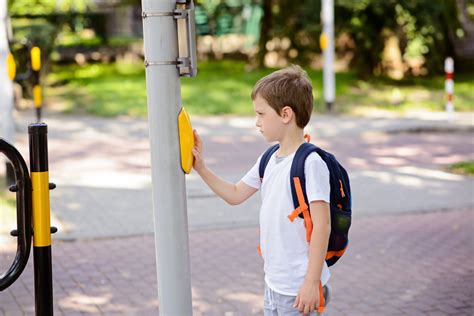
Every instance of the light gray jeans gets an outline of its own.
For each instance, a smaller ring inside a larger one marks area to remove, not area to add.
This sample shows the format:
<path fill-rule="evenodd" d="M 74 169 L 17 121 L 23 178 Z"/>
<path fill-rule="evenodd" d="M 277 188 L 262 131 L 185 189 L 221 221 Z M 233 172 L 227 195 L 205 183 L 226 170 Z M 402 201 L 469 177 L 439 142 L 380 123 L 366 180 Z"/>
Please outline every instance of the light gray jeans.
<path fill-rule="evenodd" d="M 277 293 L 272 290 L 265 283 L 264 300 L 264 316 L 300 316 L 305 315 L 293 307 L 296 297 L 297 296 L 290 296 L 284 295 Z M 323 293 L 325 300 L 325 307 L 329 303 L 331 296 L 331 288 L 327 283 L 323 288 Z M 312 316 L 321 316 L 325 314 L 314 312 L 308 315 Z"/>

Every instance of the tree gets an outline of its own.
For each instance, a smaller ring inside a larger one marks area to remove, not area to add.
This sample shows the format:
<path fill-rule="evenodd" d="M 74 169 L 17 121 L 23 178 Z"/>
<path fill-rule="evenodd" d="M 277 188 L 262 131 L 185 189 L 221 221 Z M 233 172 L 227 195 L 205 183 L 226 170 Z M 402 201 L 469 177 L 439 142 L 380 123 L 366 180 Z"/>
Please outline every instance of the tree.
<path fill-rule="evenodd" d="M 273 16 L 272 15 L 272 0 L 263 0 L 263 14 L 261 24 L 260 34 L 259 41 L 259 50 L 257 58 L 257 62 L 259 67 L 264 66 L 264 62 L 267 51 L 266 44 L 270 38 L 270 32 L 272 25 Z"/>
<path fill-rule="evenodd" d="M 460 27 L 456 3 L 451 0 L 357 0 L 335 0 L 335 27 L 336 37 L 346 33 L 354 44 L 350 49 L 353 51 L 352 67 L 361 75 L 370 75 L 381 68 L 382 55 L 387 36 L 396 36 L 404 59 L 416 57 L 422 57 L 425 61 L 425 67 L 432 73 L 442 71 L 444 57 L 453 52 L 453 42 L 448 35 Z M 321 32 L 320 18 L 321 0 L 284 1 L 280 0 L 263 0 L 265 17 L 262 21 L 260 49 L 260 59 L 261 63 L 266 52 L 265 44 L 273 37 L 285 37 L 291 40 L 291 44 L 286 50 L 292 50 L 298 53 L 288 54 L 288 60 L 306 63 L 311 60 L 312 53 L 319 52 L 318 38 Z M 469 0 L 457 0 L 461 2 Z"/>
<path fill-rule="evenodd" d="M 290 41 L 290 45 L 284 45 L 283 52 L 288 60 L 292 62 L 296 61 L 304 64 L 308 62 L 312 54 L 319 51 L 318 39 L 321 31 L 320 15 L 321 7 L 321 0 L 288 1 L 278 0 L 263 0 L 263 7 L 264 15 L 262 19 L 258 59 L 259 65 L 263 66 L 264 58 L 268 51 L 266 47 L 267 42 L 275 37 L 280 38 L 284 38 Z M 290 52 L 297 52 L 296 54 Z"/>
<path fill-rule="evenodd" d="M 31 0 L 8 0 L 8 11 L 10 15 L 41 14 L 48 14 L 56 12 L 84 12 L 94 6 L 94 2 L 91 0 L 58 0 L 54 1 L 48 0 L 36 0 L 32 6 Z"/>
<path fill-rule="evenodd" d="M 469 72 L 474 71 L 474 0 L 458 0 L 456 1 L 459 20 L 459 27 L 456 29 L 450 28 L 448 33 L 454 47 L 454 52 L 453 56 L 455 56 L 458 63 L 463 63 L 464 67 L 460 69 Z"/>

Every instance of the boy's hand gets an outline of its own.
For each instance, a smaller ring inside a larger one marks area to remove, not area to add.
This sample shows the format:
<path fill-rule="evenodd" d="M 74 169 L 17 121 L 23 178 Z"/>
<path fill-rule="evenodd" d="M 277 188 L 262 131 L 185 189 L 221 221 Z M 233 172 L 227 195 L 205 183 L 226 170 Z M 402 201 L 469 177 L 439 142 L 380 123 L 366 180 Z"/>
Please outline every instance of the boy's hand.
<path fill-rule="evenodd" d="M 308 314 L 314 311 L 317 311 L 319 304 L 319 284 L 316 282 L 311 282 L 305 281 L 296 298 L 293 306 L 301 312 L 305 314 Z"/>
<path fill-rule="evenodd" d="M 192 152 L 194 156 L 193 168 L 198 172 L 204 168 L 205 166 L 204 161 L 202 157 L 202 141 L 198 134 L 196 130 L 195 129 L 193 130 L 195 146 L 192 150 Z"/>

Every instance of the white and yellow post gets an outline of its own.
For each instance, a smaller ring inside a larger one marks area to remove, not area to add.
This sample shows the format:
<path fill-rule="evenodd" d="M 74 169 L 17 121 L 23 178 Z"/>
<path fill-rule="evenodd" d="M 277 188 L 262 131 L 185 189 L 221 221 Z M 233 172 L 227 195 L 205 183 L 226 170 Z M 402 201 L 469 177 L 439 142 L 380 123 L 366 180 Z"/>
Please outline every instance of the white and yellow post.
<path fill-rule="evenodd" d="M 12 55 L 9 51 L 8 39 L 7 10 L 7 0 L 0 0 L 0 80 L 0 136 L 13 145 L 15 137 L 13 111 L 14 106 L 13 85 L 12 81 L 16 73 L 16 65 Z M 15 180 L 12 164 L 6 161 L 6 175 L 7 185 L 11 185 Z"/>
<path fill-rule="evenodd" d="M 334 4 L 333 0 L 322 0 L 321 20 L 323 24 L 323 32 L 320 38 L 320 46 L 323 52 L 323 90 L 324 100 L 328 111 L 331 111 L 335 100 L 335 84 L 334 61 Z"/>
<path fill-rule="evenodd" d="M 147 96 L 151 154 L 153 201 L 159 306 L 160 315 L 192 315 L 191 275 L 190 271 L 185 175 L 192 169 L 193 156 L 191 151 L 194 144 L 192 129 L 188 116 L 181 105 L 180 76 L 196 76 L 196 67 L 194 25 L 194 7 L 192 1 L 142 0 Z"/>

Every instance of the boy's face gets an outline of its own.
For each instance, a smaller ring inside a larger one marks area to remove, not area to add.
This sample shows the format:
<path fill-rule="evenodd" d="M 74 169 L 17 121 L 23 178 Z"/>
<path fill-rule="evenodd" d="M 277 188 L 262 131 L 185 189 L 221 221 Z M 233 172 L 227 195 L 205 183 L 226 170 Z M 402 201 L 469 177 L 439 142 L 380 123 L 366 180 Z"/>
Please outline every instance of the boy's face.
<path fill-rule="evenodd" d="M 284 133 L 284 125 L 283 119 L 267 102 L 267 101 L 258 94 L 253 103 L 255 112 L 257 117 L 256 124 L 266 141 L 270 142 L 279 141 Z"/>

